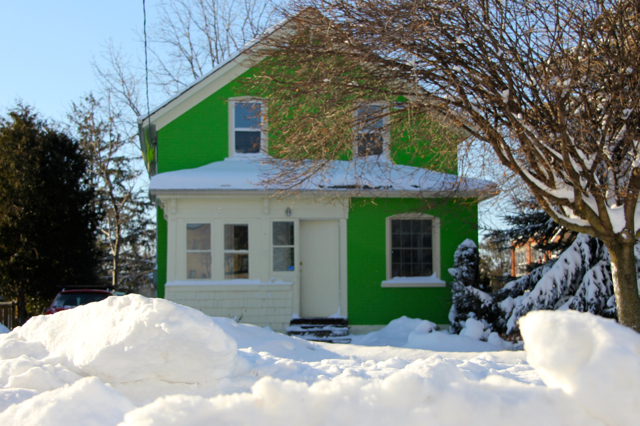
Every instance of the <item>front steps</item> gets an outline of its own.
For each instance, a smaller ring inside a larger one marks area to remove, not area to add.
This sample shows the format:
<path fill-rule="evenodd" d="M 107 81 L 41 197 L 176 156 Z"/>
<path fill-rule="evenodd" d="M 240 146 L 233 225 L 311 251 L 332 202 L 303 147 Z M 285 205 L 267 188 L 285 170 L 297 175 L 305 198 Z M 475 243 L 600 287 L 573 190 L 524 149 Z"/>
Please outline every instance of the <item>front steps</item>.
<path fill-rule="evenodd" d="M 313 341 L 333 343 L 350 343 L 351 339 L 346 337 L 349 333 L 348 319 L 344 317 L 331 318 L 327 317 L 322 317 L 318 318 L 293 318 L 287 330 L 287 335 L 295 336 L 306 340 Z"/>

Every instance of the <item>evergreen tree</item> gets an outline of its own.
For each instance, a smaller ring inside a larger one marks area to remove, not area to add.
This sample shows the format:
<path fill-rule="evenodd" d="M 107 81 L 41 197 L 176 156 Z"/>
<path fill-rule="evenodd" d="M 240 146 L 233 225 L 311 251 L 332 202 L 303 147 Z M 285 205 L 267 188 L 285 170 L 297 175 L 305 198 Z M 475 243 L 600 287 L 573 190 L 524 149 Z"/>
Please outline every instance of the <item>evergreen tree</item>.
<path fill-rule="evenodd" d="M 458 333 L 462 330 L 467 319 L 473 318 L 483 322 L 486 330 L 513 337 L 519 337 L 518 319 L 533 310 L 555 310 L 570 309 L 618 319 L 611 272 L 611 262 L 608 250 L 600 240 L 584 234 L 578 234 L 573 243 L 556 258 L 536 268 L 528 274 L 507 284 L 502 288 L 491 293 L 478 289 L 473 280 L 473 275 L 469 267 L 474 261 L 470 244 L 466 242 L 458 248 L 451 273 L 454 278 L 452 285 L 453 304 L 450 312 L 451 332 Z M 640 243 L 636 243 L 636 270 L 640 272 Z"/>
<path fill-rule="evenodd" d="M 63 286 L 92 285 L 96 280 L 96 251 L 94 234 L 98 215 L 93 208 L 94 192 L 87 179 L 87 162 L 77 143 L 65 134 L 52 128 L 38 118 L 29 107 L 19 106 L 10 112 L 8 118 L 0 118 L 0 294 L 4 300 L 18 300 L 18 321 L 21 325 L 27 318 L 28 312 L 39 313 Z"/>
<path fill-rule="evenodd" d="M 449 269 L 449 272 L 453 278 L 452 285 L 452 306 L 449 315 L 452 333 L 459 333 L 462 329 L 466 320 L 471 317 L 475 318 L 484 314 L 487 309 L 491 309 L 493 301 L 490 295 L 486 293 L 489 287 L 485 284 L 480 282 L 479 269 L 479 258 L 477 246 L 472 240 L 466 239 L 456 250 L 454 257 L 454 267 Z"/>

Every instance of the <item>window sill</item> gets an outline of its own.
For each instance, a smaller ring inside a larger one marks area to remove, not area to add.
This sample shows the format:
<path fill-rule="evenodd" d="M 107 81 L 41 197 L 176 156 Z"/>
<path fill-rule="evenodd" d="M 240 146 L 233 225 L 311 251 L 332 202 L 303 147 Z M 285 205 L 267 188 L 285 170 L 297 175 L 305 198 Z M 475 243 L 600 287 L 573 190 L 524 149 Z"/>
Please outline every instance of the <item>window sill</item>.
<path fill-rule="evenodd" d="M 446 282 L 441 280 L 434 274 L 430 276 L 418 277 L 394 277 L 394 279 L 382 281 L 381 286 L 383 288 L 441 288 L 446 287 Z"/>

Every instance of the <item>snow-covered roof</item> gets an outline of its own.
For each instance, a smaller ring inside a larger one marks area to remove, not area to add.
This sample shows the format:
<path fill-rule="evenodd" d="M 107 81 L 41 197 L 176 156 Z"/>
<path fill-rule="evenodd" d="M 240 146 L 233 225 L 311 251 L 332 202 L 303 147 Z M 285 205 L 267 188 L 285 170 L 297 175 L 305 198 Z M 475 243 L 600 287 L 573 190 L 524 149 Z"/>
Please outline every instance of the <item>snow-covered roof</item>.
<path fill-rule="evenodd" d="M 280 179 L 278 183 L 269 185 L 265 181 L 292 166 L 284 160 L 278 162 L 264 157 L 251 159 L 244 158 L 240 159 L 231 158 L 216 162 L 197 168 L 161 173 L 151 178 L 150 193 L 156 195 L 179 192 L 214 192 L 222 194 L 239 191 L 248 192 L 280 191 L 288 189 L 316 192 L 337 191 L 382 196 L 451 196 L 488 198 L 495 194 L 496 186 L 492 182 L 433 171 L 411 166 L 398 165 L 385 161 L 331 161 L 326 168 L 295 188 Z"/>

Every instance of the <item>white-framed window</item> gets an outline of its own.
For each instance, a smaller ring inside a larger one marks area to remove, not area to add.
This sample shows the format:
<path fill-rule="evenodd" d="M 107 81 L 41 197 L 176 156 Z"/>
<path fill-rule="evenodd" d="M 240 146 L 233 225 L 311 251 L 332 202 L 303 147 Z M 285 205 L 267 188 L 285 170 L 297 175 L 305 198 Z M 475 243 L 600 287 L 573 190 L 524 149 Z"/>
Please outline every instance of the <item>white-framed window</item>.
<path fill-rule="evenodd" d="M 371 102 L 359 104 L 354 114 L 354 143 L 353 154 L 355 158 L 364 158 L 372 156 L 386 156 L 388 151 L 390 136 L 389 126 L 388 105 L 384 102 Z"/>
<path fill-rule="evenodd" d="M 186 226 L 186 243 L 187 251 L 186 255 L 187 261 L 187 279 L 211 279 L 211 265 L 212 261 L 211 240 L 211 225 L 207 223 L 188 223 Z"/>
<path fill-rule="evenodd" d="M 266 152 L 267 147 L 266 110 L 266 101 L 247 97 L 235 98 L 229 101 L 229 156 L 254 156 Z"/>
<path fill-rule="evenodd" d="M 273 261 L 272 270 L 275 272 L 291 272 L 295 271 L 295 244 L 294 231 L 295 227 L 293 221 L 274 221 L 272 224 L 272 247 Z"/>
<path fill-rule="evenodd" d="M 241 279 L 249 279 L 249 224 L 224 224 L 224 280 Z"/>
<path fill-rule="evenodd" d="M 382 283 L 383 287 L 441 287 L 446 284 L 441 280 L 440 261 L 440 221 L 438 217 L 420 213 L 407 213 L 386 217 L 386 252 L 387 280 Z"/>

